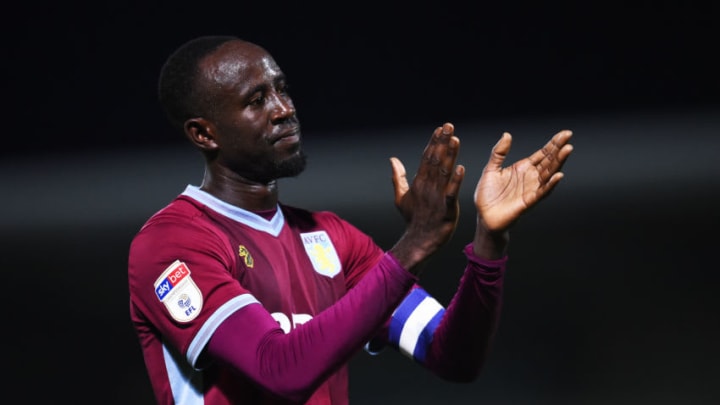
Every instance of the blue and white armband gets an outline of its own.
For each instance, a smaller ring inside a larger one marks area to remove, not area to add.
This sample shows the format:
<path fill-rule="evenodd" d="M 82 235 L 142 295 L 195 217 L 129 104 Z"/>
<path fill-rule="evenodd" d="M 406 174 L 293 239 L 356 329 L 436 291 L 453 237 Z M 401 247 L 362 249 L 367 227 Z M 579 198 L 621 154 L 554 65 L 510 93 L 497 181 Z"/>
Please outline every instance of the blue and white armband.
<path fill-rule="evenodd" d="M 422 288 L 414 288 L 393 313 L 389 324 L 388 343 L 405 355 L 421 363 L 425 361 L 426 352 L 432 341 L 434 333 L 441 320 L 446 309 Z"/>

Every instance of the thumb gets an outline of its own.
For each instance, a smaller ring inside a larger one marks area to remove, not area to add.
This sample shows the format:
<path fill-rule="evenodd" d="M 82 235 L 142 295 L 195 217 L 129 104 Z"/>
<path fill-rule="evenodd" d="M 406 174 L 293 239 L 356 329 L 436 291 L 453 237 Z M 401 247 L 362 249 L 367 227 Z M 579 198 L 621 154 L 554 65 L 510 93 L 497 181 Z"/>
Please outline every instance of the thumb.
<path fill-rule="evenodd" d="M 510 150 L 512 141 L 512 135 L 508 132 L 504 132 L 501 137 L 492 149 L 491 154 L 486 167 L 486 170 L 491 170 L 493 171 L 500 170 L 502 167 L 506 157 Z"/>
<path fill-rule="evenodd" d="M 409 189 L 408 181 L 407 180 L 405 167 L 399 159 L 395 157 L 391 157 L 390 160 L 392 171 L 392 180 L 394 188 L 395 200 L 396 205 L 398 205 L 403 197 Z"/>

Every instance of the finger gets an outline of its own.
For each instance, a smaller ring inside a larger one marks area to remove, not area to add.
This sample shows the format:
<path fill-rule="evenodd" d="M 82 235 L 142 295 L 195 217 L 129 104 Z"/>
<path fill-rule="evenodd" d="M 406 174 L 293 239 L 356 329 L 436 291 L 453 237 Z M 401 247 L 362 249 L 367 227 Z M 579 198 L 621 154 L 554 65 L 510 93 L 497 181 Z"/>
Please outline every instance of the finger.
<path fill-rule="evenodd" d="M 570 144 L 567 144 L 562 147 L 558 153 L 558 160 L 557 158 L 558 164 L 557 171 L 560 171 L 570 155 L 574 149 L 574 146 Z"/>
<path fill-rule="evenodd" d="M 418 168 L 416 174 L 417 176 L 421 176 L 426 174 L 429 170 L 428 166 L 432 163 L 432 157 L 437 139 L 439 137 L 443 127 L 436 127 L 432 134 L 428 143 L 423 151 L 422 157 Z"/>
<path fill-rule="evenodd" d="M 543 179 L 543 174 L 541 171 L 541 180 L 545 184 L 541 186 L 542 195 L 541 198 L 543 198 L 551 193 L 551 191 L 555 189 L 556 185 L 564 178 L 564 174 L 561 170 L 567 159 L 574 149 L 573 145 L 565 143 L 557 154 L 557 168 L 555 172 L 546 175 L 547 177 Z"/>
<path fill-rule="evenodd" d="M 404 166 L 400 160 L 395 157 L 391 157 L 390 160 L 392 172 L 392 180 L 394 188 L 395 200 L 396 205 L 399 204 L 402 198 L 407 192 L 409 189 L 409 187 L 406 175 L 406 170 Z"/>
<path fill-rule="evenodd" d="M 438 167 L 443 164 L 447 154 L 447 150 L 454 133 L 454 126 L 450 123 L 445 123 L 442 127 L 437 127 L 434 132 L 423 153 L 420 165 L 417 172 L 418 176 L 435 175 Z M 449 174 L 451 170 L 445 169 L 445 175 Z M 450 166 L 451 168 L 454 164 L 454 162 Z"/>
<path fill-rule="evenodd" d="M 541 182 L 546 183 L 551 179 L 554 174 L 558 173 L 572 150 L 572 145 L 568 144 L 573 132 L 568 130 L 563 130 L 554 135 L 544 146 L 529 157 L 530 162 L 536 167 L 539 174 Z"/>
<path fill-rule="evenodd" d="M 455 136 L 450 136 L 444 155 L 440 163 L 439 170 L 441 176 L 446 177 L 450 177 L 453 173 L 457 159 L 459 151 L 460 146 L 460 142 L 459 138 Z"/>
<path fill-rule="evenodd" d="M 530 161 L 534 166 L 543 163 L 543 166 L 547 166 L 551 160 L 556 160 L 559 152 L 569 141 L 572 136 L 572 131 L 568 130 L 562 130 L 554 135 L 543 147 L 529 156 Z M 546 163 L 542 161 L 546 159 Z"/>
<path fill-rule="evenodd" d="M 559 182 L 564 178 L 564 174 L 561 172 L 557 172 L 552 175 L 544 185 L 539 188 L 539 193 L 538 200 L 544 199 L 546 197 L 551 194 L 551 193 L 556 187 Z"/>
<path fill-rule="evenodd" d="M 458 200 L 461 185 L 465 175 L 465 167 L 462 165 L 457 165 L 455 168 L 446 188 L 446 201 L 449 207 L 455 204 Z"/>
<path fill-rule="evenodd" d="M 508 154 L 510 150 L 512 141 L 512 135 L 508 132 L 504 132 L 501 137 L 495 145 L 492 150 L 485 170 L 496 171 L 501 169 Z"/>

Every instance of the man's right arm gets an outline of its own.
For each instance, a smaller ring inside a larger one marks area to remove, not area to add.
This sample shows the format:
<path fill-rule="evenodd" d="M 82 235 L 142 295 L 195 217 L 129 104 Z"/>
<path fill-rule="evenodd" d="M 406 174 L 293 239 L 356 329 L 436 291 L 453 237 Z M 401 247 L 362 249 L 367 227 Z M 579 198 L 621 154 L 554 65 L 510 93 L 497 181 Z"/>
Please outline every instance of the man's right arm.
<path fill-rule="evenodd" d="M 418 279 L 407 271 L 388 252 L 352 289 L 334 304 L 316 316 L 310 321 L 296 327 L 286 334 L 279 326 L 277 322 L 260 304 L 248 305 L 229 315 L 216 329 L 206 347 L 205 357 L 231 368 L 254 381 L 258 385 L 280 397 L 299 402 L 307 400 L 322 382 L 346 362 L 371 338 L 390 316 Z"/>

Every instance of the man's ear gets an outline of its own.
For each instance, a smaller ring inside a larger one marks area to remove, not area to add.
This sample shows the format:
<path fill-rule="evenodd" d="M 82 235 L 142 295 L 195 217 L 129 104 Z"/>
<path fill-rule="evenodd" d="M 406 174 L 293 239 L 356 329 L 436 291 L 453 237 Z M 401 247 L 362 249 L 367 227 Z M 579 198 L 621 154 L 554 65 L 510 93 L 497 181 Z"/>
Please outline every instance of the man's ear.
<path fill-rule="evenodd" d="M 218 148 L 215 137 L 214 127 L 211 122 L 203 118 L 191 118 L 186 121 L 184 125 L 185 134 L 193 144 L 202 150 L 209 151 L 214 150 Z"/>

